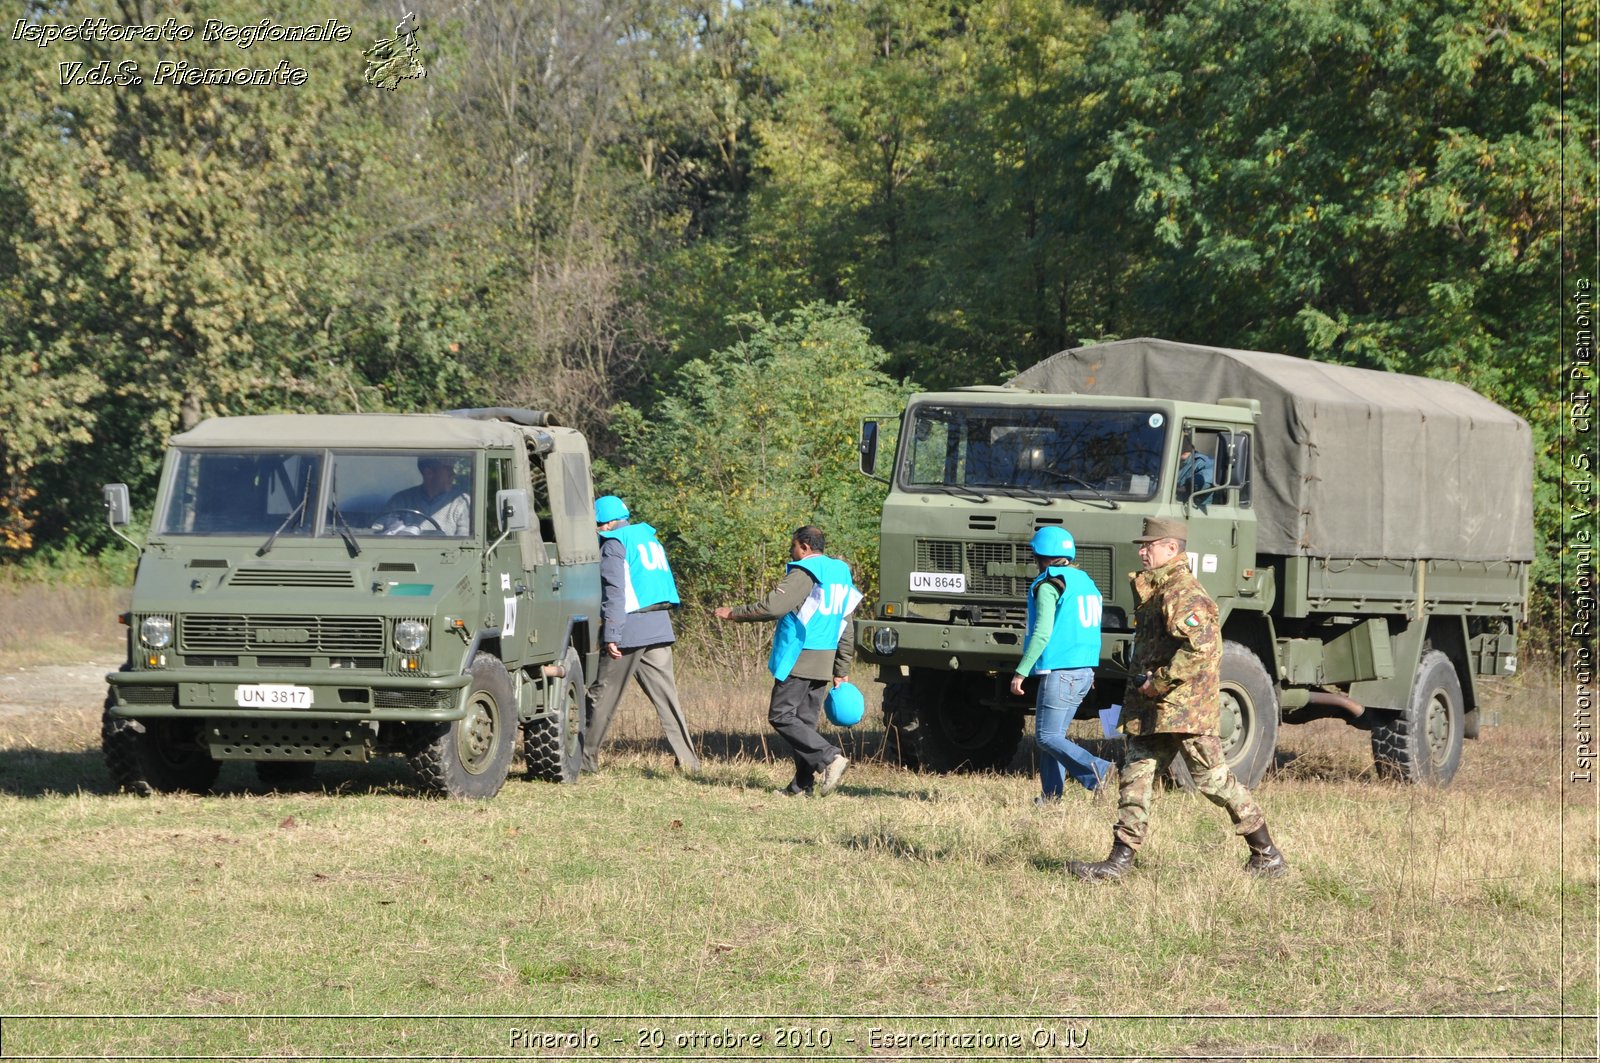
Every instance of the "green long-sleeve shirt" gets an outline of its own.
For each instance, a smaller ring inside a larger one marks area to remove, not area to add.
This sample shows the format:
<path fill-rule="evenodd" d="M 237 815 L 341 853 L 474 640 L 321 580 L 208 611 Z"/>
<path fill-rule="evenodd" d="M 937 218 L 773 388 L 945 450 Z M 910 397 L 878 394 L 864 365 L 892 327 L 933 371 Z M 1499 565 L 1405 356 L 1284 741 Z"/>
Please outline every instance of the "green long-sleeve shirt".
<path fill-rule="evenodd" d="M 1061 593 L 1049 580 L 1040 583 L 1035 592 L 1034 627 L 1028 636 L 1023 655 L 1016 668 L 1016 674 L 1025 677 L 1029 675 L 1047 647 L 1053 632 L 1054 621 Z"/>

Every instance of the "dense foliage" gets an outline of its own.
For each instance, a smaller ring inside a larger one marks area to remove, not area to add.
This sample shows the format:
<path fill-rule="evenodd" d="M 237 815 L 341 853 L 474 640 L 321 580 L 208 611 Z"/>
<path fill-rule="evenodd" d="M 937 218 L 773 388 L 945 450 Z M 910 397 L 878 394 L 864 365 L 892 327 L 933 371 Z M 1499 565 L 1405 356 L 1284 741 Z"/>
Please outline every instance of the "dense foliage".
<path fill-rule="evenodd" d="M 594 433 L 620 485 L 652 503 L 706 594 L 747 590 L 768 545 L 802 518 L 832 523 L 839 541 L 866 558 L 871 486 L 853 475 L 848 422 L 913 380 L 929 386 L 993 382 L 1070 344 L 1133 334 L 1256 348 L 1460 380 L 1529 418 L 1541 443 L 1540 540 L 1556 542 L 1560 278 L 1586 267 L 1597 191 L 1594 10 L 1541 0 L 827 0 L 502 2 L 425 11 L 417 39 L 428 74 L 386 90 L 365 82 L 362 49 L 394 33 L 395 5 L 294 4 L 300 25 L 335 16 L 353 31 L 348 42 L 7 42 L 0 63 L 0 557 L 102 541 L 97 484 L 125 479 L 148 505 L 163 438 L 207 415 L 285 409 L 424 409 L 486 402 L 547 407 Z M 44 24 L 258 23 L 263 11 L 240 0 L 26 0 L 25 19 Z M 212 67 L 304 67 L 304 85 L 263 87 L 154 84 L 158 60 Z M 137 61 L 146 84 L 74 84 L 61 64 Z M 827 412 L 802 438 L 782 426 L 807 411 Z"/>

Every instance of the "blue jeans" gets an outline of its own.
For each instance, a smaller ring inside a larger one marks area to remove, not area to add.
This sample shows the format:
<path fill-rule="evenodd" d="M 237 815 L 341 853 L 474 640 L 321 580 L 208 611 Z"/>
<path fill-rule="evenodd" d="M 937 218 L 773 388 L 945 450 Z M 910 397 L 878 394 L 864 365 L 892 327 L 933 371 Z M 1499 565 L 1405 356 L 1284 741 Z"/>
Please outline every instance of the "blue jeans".
<path fill-rule="evenodd" d="M 1066 736 L 1066 731 L 1092 684 L 1092 668 L 1056 670 L 1041 676 L 1036 705 L 1036 743 L 1039 753 L 1039 766 L 1043 796 L 1049 798 L 1062 796 L 1066 774 L 1092 792 L 1111 769 L 1112 763 L 1094 755 Z"/>

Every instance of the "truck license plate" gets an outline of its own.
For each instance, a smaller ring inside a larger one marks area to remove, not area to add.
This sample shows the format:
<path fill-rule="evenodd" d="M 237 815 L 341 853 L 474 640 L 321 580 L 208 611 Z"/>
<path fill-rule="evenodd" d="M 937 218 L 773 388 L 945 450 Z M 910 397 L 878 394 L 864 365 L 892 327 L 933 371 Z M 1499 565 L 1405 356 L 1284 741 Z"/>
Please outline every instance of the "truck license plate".
<path fill-rule="evenodd" d="M 288 684 L 242 684 L 235 687 L 235 699 L 238 706 L 244 708 L 309 708 L 313 702 L 313 689 L 308 687 Z"/>
<path fill-rule="evenodd" d="M 911 572 L 910 577 L 910 590 L 949 593 L 965 593 L 966 589 L 964 573 Z"/>

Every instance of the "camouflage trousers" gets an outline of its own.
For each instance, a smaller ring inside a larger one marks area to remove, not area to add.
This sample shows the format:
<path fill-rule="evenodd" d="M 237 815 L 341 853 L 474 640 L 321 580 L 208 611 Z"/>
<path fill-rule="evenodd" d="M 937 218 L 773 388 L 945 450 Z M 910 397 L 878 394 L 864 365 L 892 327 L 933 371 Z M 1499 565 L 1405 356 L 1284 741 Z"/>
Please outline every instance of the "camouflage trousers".
<path fill-rule="evenodd" d="M 1213 803 L 1226 809 L 1239 835 L 1246 835 L 1262 827 L 1265 822 L 1264 813 L 1227 767 L 1219 738 L 1178 733 L 1128 736 L 1125 756 L 1120 775 L 1119 815 L 1114 830 L 1115 838 L 1136 851 L 1144 841 L 1148 832 L 1150 807 L 1156 771 L 1177 756 L 1182 757 L 1200 793 Z"/>

